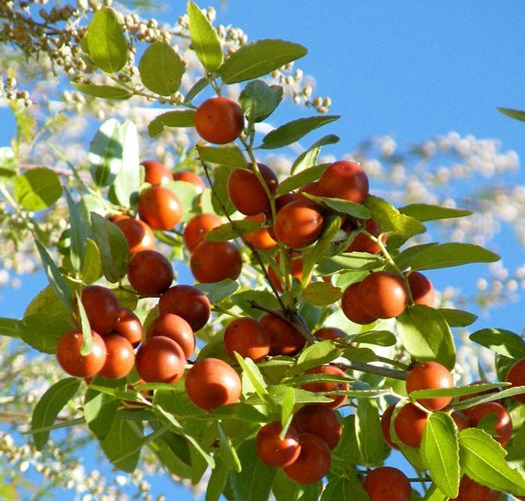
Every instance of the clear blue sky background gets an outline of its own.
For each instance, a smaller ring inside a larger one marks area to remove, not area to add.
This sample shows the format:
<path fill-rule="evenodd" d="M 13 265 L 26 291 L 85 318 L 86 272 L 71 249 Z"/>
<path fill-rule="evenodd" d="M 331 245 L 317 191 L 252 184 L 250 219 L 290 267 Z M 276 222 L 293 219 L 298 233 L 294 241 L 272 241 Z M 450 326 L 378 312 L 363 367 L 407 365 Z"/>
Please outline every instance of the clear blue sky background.
<path fill-rule="evenodd" d="M 229 0 L 225 2 L 211 2 L 218 10 L 217 22 L 241 27 L 252 40 L 263 38 L 281 38 L 304 44 L 310 52 L 296 65 L 316 78 L 318 94 L 331 96 L 333 103 L 331 113 L 343 115 L 332 131 L 341 137 L 341 144 L 330 149 L 335 154 L 348 152 L 355 143 L 368 136 L 390 134 L 401 144 L 427 138 L 453 130 L 483 138 L 500 138 L 505 149 L 515 149 L 521 158 L 525 158 L 525 125 L 505 117 L 496 111 L 497 106 L 525 108 L 525 32 L 525 3 L 521 0 L 499 2 L 484 0 L 405 0 L 401 2 L 390 0 L 324 0 L 267 0 L 263 2 Z M 0 316 L 19 316 L 31 296 L 42 284 L 41 280 L 27 280 L 19 291 L 0 291 Z M 521 331 L 523 320 L 519 305 L 510 305 L 496 312 L 495 318 L 511 330 Z M 163 17 L 171 20 L 181 14 L 185 2 L 173 2 L 174 6 Z M 469 281 L 469 270 L 454 274 L 455 280 Z M 8 138 L 3 133 L 0 119 L 0 145 L 6 145 Z M 514 249 L 506 247 L 503 251 L 506 258 L 511 259 Z M 186 499 L 182 493 L 176 493 L 176 499 Z M 160 493 L 164 487 L 163 482 L 155 492 Z M 171 488 L 167 498 L 175 498 Z"/>

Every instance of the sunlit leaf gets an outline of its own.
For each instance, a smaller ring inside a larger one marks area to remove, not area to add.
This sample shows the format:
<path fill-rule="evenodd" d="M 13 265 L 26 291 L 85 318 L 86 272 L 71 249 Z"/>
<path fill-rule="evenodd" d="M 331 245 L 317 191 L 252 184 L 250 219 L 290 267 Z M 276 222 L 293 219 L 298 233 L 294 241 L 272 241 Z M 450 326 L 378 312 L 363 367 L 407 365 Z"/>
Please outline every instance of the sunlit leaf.
<path fill-rule="evenodd" d="M 141 79 L 146 88 L 155 93 L 165 96 L 169 96 L 175 93 L 179 89 L 184 71 L 184 65 L 180 57 L 170 45 L 164 41 L 159 40 L 154 42 L 146 49 L 141 58 L 138 66 Z"/>

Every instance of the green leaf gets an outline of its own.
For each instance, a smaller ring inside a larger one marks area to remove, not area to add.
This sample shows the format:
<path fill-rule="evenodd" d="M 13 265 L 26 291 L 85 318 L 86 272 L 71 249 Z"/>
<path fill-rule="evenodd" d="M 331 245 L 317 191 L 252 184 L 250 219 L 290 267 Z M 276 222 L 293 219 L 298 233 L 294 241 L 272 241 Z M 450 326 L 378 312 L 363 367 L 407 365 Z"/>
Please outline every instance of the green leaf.
<path fill-rule="evenodd" d="M 456 433 L 456 428 L 453 420 L 447 413 L 441 412 L 430 413 L 423 435 L 421 449 L 421 456 L 424 463 L 429 469 L 430 477 L 441 491 L 451 498 L 455 498 L 458 494 L 460 474 L 459 455 L 459 445 Z"/>
<path fill-rule="evenodd" d="M 257 78 L 266 75 L 283 66 L 304 56 L 307 52 L 306 48 L 298 44 L 281 40 L 269 39 L 264 39 L 243 45 L 235 52 L 228 57 L 220 69 L 220 74 L 223 81 L 227 84 L 236 83 Z"/>
<path fill-rule="evenodd" d="M 94 14 L 93 18 L 88 27 L 87 36 L 87 44 L 89 55 L 96 66 L 106 73 L 115 73 L 121 70 L 127 62 L 128 50 L 126 39 L 117 14 L 114 10 L 108 7 L 103 7 Z"/>
<path fill-rule="evenodd" d="M 356 437 L 362 462 L 368 466 L 373 466 L 380 465 L 388 457 L 390 450 L 383 438 L 381 427 L 379 414 L 376 403 L 372 400 L 363 398 L 358 400 L 355 423 Z"/>
<path fill-rule="evenodd" d="M 217 426 L 219 434 L 219 441 L 220 447 L 219 451 L 221 459 L 223 460 L 226 465 L 230 467 L 233 471 L 240 472 L 242 469 L 240 461 L 237 452 L 236 452 L 231 440 L 226 434 L 223 429 L 220 422 L 216 424 Z"/>
<path fill-rule="evenodd" d="M 341 355 L 342 351 L 334 346 L 333 342 L 329 340 L 323 340 L 325 341 L 318 342 L 305 348 L 300 354 L 297 360 L 296 370 L 301 373 L 305 372 L 309 369 L 328 363 L 337 358 Z"/>
<path fill-rule="evenodd" d="M 90 354 L 92 350 L 93 346 L 93 339 L 91 327 L 82 299 L 81 294 L 81 290 L 76 290 L 75 295 L 75 307 L 78 312 L 78 315 L 80 319 L 80 324 L 82 335 L 82 344 L 80 348 L 80 353 L 82 356 L 86 356 Z"/>
<path fill-rule="evenodd" d="M 162 132 L 165 127 L 177 127 L 182 128 L 194 126 L 194 120 L 195 110 L 183 110 L 179 111 L 171 111 L 159 115 L 148 124 L 148 133 L 150 137 L 154 137 Z"/>
<path fill-rule="evenodd" d="M 142 82 L 146 88 L 155 93 L 165 96 L 173 95 L 179 89 L 185 69 L 180 57 L 175 51 L 167 42 L 158 40 L 152 43 L 144 52 L 140 60 L 138 68 Z"/>
<path fill-rule="evenodd" d="M 198 79 L 188 91 L 184 100 L 184 104 L 190 104 L 193 99 L 211 84 L 210 80 L 205 77 L 201 77 L 203 78 Z"/>
<path fill-rule="evenodd" d="M 148 446 L 153 450 L 161 464 L 168 469 L 170 473 L 181 478 L 191 478 L 192 470 L 188 443 L 185 438 L 170 431 L 165 429 L 161 436 L 157 436 L 155 439 L 148 442 Z M 155 431 L 159 430 L 161 425 L 154 421 L 149 423 Z"/>
<path fill-rule="evenodd" d="M 260 460 L 256 451 L 254 440 L 245 440 L 238 449 L 239 460 L 243 467 L 241 472 L 232 471 L 230 475 L 230 484 L 234 497 L 234 501 L 267 501 L 269 497 L 275 474 L 277 470 L 267 465 Z"/>
<path fill-rule="evenodd" d="M 253 303 L 263 304 L 268 308 L 273 309 L 277 309 L 279 305 L 274 295 L 270 292 L 266 290 L 245 290 L 238 292 L 231 297 L 232 302 L 240 308 L 247 315 L 255 318 L 259 318 L 265 313 L 261 310 L 253 307 Z"/>
<path fill-rule="evenodd" d="M 103 272 L 108 281 L 112 283 L 116 283 L 126 275 L 128 267 L 129 257 L 129 246 L 125 237 L 120 229 L 110 221 L 94 212 L 91 212 L 91 219 L 94 236 L 101 255 Z"/>
<path fill-rule="evenodd" d="M 216 164 L 233 168 L 247 168 L 247 163 L 243 154 L 238 147 L 234 145 L 221 147 L 213 147 L 197 145 L 197 150 L 201 161 Z"/>
<path fill-rule="evenodd" d="M 96 185 L 102 187 L 111 185 L 114 181 L 122 166 L 122 161 L 124 153 L 124 147 L 121 140 L 121 127 L 118 120 L 112 118 L 107 120 L 100 126 L 91 143 L 88 158 L 92 178 Z"/>
<path fill-rule="evenodd" d="M 448 501 L 450 498 L 445 494 L 434 484 L 432 485 L 431 485 L 424 498 L 424 501 Z"/>
<path fill-rule="evenodd" d="M 257 230 L 261 227 L 260 223 L 249 220 L 238 220 L 226 223 L 214 228 L 206 233 L 206 240 L 218 242 L 219 241 L 228 241 L 237 238 L 241 235 Z"/>
<path fill-rule="evenodd" d="M 14 152 L 11 147 L 0 147 L 0 178 L 9 178 L 15 176 L 18 172 L 18 162 Z"/>
<path fill-rule="evenodd" d="M 312 484 L 304 485 L 295 482 L 289 479 L 279 467 L 276 473 L 272 487 L 272 491 L 276 501 L 318 501 L 320 497 L 322 489 L 322 482 L 316 482 Z"/>
<path fill-rule="evenodd" d="M 230 473 L 230 468 L 222 462 L 219 461 L 216 466 L 211 472 L 208 483 L 207 483 L 205 496 L 204 501 L 219 501 L 228 481 Z"/>
<path fill-rule="evenodd" d="M 133 93 L 129 90 L 125 88 L 116 86 L 104 85 L 89 84 L 73 83 L 72 85 L 78 90 L 89 96 L 106 99 L 113 100 L 126 100 L 132 97 Z"/>
<path fill-rule="evenodd" d="M 323 137 L 317 141 L 309 148 L 299 155 L 294 162 L 290 170 L 291 174 L 296 174 L 315 165 L 317 162 L 322 146 L 339 143 L 340 138 L 335 135 L 331 134 Z"/>
<path fill-rule="evenodd" d="M 256 364 L 251 359 L 247 358 L 243 359 L 238 353 L 235 353 L 237 360 L 243 371 L 243 375 L 247 377 L 257 394 L 264 400 L 268 395 L 268 391 L 266 388 L 266 384 L 262 375 Z"/>
<path fill-rule="evenodd" d="M 397 340 L 396 336 L 392 332 L 384 330 L 375 330 L 350 336 L 353 344 L 357 344 L 361 343 L 374 345 L 381 346 L 392 346 L 396 344 Z"/>
<path fill-rule="evenodd" d="M 302 187 L 311 182 L 318 180 L 320 176 L 327 166 L 326 164 L 312 166 L 300 171 L 299 173 L 288 177 L 282 181 L 278 187 L 277 194 L 280 195 Z"/>
<path fill-rule="evenodd" d="M 70 226 L 70 233 L 71 245 L 69 255 L 74 269 L 78 271 L 84 261 L 87 235 L 84 229 L 83 221 L 76 204 L 73 199 L 67 187 L 64 187 L 69 214 Z"/>
<path fill-rule="evenodd" d="M 445 320 L 438 311 L 432 308 L 420 305 L 407 308 L 404 313 L 399 316 L 396 323 L 398 333 L 403 344 L 406 349 L 414 359 L 420 362 L 427 361 L 436 361 L 448 368 L 452 369 L 455 363 L 455 348 L 453 338 L 449 327 Z"/>
<path fill-rule="evenodd" d="M 283 147 L 294 143 L 299 140 L 310 132 L 314 130 L 330 123 L 340 118 L 338 115 L 321 115 L 298 119 L 287 123 L 268 133 L 263 139 L 262 149 L 274 149 Z"/>
<path fill-rule="evenodd" d="M 336 302 L 342 297 L 342 290 L 338 287 L 336 287 L 329 283 L 323 281 L 319 282 L 311 282 L 303 291 L 302 297 L 307 303 L 322 307 L 327 306 Z"/>
<path fill-rule="evenodd" d="M 52 314 L 44 312 L 40 312 L 24 316 L 19 325 L 20 336 L 23 341 L 37 350 L 43 353 L 55 354 L 57 344 L 60 338 L 74 327 L 69 310 L 64 310 L 58 314 Z"/>
<path fill-rule="evenodd" d="M 371 218 L 378 222 L 383 232 L 390 232 L 402 235 L 408 237 L 422 233 L 426 231 L 425 226 L 415 218 L 403 214 L 388 202 L 381 198 L 373 195 L 368 195 L 364 203 L 365 206 L 370 210 Z"/>
<path fill-rule="evenodd" d="M 478 319 L 477 315 L 471 313 L 463 310 L 444 308 L 439 308 L 438 312 L 443 316 L 450 327 L 466 327 L 474 323 Z"/>
<path fill-rule="evenodd" d="M 19 326 L 20 328 L 20 320 L 9 318 L 0 318 L 0 335 L 15 338 L 20 338 Z"/>
<path fill-rule="evenodd" d="M 519 121 L 525 121 L 525 111 L 516 110 L 516 109 L 498 107 L 497 110 L 504 114 L 505 115 L 510 117 Z"/>
<path fill-rule="evenodd" d="M 437 241 L 425 244 L 413 245 L 407 248 L 394 257 L 394 260 L 397 266 L 402 270 L 409 268 L 411 263 L 415 256 L 425 252 L 429 248 L 438 245 Z"/>
<path fill-rule="evenodd" d="M 343 500 L 362 501 L 369 501 L 370 498 L 365 490 L 362 486 L 361 482 L 358 478 L 356 473 L 350 472 L 342 476 L 330 476 L 326 486 L 321 497 L 321 501 L 339 501 Z"/>
<path fill-rule="evenodd" d="M 361 458 L 356 435 L 355 415 L 349 415 L 341 418 L 342 430 L 342 435 L 338 444 L 332 454 L 332 471 L 346 471 L 350 464 L 351 465 L 360 464 Z"/>
<path fill-rule="evenodd" d="M 459 266 L 474 263 L 491 263 L 499 260 L 500 256 L 478 245 L 465 243 L 444 243 L 430 246 L 423 250 L 413 257 L 409 264 L 413 270 L 425 270 Z"/>
<path fill-rule="evenodd" d="M 213 170 L 213 187 L 212 202 L 214 213 L 221 215 L 230 215 L 237 210 L 231 201 L 231 200 L 228 194 L 227 184 L 229 175 L 231 171 L 229 167 L 222 165 L 218 165 Z"/>
<path fill-rule="evenodd" d="M 519 359 L 525 357 L 525 342 L 521 336 L 505 329 L 489 328 L 476 331 L 469 336 L 471 340 L 481 345 L 486 347 L 499 354 L 510 358 Z"/>
<path fill-rule="evenodd" d="M 129 473 L 134 471 L 140 458 L 140 448 L 142 444 L 141 440 L 143 437 L 142 423 L 138 421 L 133 421 L 119 418 L 115 418 L 104 439 L 100 441 L 100 445 L 110 462 L 119 469 Z"/>
<path fill-rule="evenodd" d="M 59 381 L 48 388 L 36 405 L 32 414 L 31 429 L 36 448 L 41 451 L 47 442 L 49 437 L 49 430 L 35 431 L 54 425 L 57 417 L 60 412 L 74 396 L 77 392 L 81 384 L 81 379 L 70 377 Z"/>
<path fill-rule="evenodd" d="M 195 3 L 190 1 L 187 5 L 189 21 L 190 36 L 193 49 L 206 71 L 211 73 L 218 71 L 221 66 L 223 60 L 223 56 L 221 44 L 213 27 L 207 17 L 202 13 L 200 9 Z"/>
<path fill-rule="evenodd" d="M 398 209 L 400 213 L 414 218 L 422 222 L 445 219 L 463 217 L 471 215 L 472 211 L 426 204 L 412 204 Z"/>
<path fill-rule="evenodd" d="M 222 281 L 215 283 L 200 284 L 196 284 L 195 287 L 205 293 L 210 302 L 214 305 L 225 299 L 230 297 L 238 290 L 239 286 L 238 282 L 230 279 L 226 279 Z"/>
<path fill-rule="evenodd" d="M 321 205 L 325 206 L 339 213 L 362 219 L 366 219 L 370 218 L 370 211 L 365 205 L 359 204 L 351 201 L 335 198 L 315 196 L 304 192 L 305 196 L 313 200 Z"/>
<path fill-rule="evenodd" d="M 32 211 L 36 211 L 44 209 L 54 204 L 60 197 L 62 193 L 62 185 L 58 174 L 46 167 L 37 167 L 15 177 L 13 183 L 13 193 L 14 197 L 19 204 L 26 209 Z"/>
<path fill-rule="evenodd" d="M 88 238 L 86 241 L 86 246 L 84 259 L 80 275 L 83 282 L 88 285 L 92 284 L 98 280 L 99 280 L 102 275 L 102 262 L 100 252 L 97 245 L 94 240 Z"/>
<path fill-rule="evenodd" d="M 247 83 L 239 97 L 239 103 L 243 110 L 245 115 L 255 123 L 260 122 L 268 118 L 282 101 L 283 93 L 283 87 L 275 85 L 270 86 L 260 79 Z"/>
<path fill-rule="evenodd" d="M 522 473 L 517 470 L 511 468 L 505 460 L 505 451 L 502 446 L 483 430 L 474 428 L 468 428 L 459 432 L 460 461 L 463 471 L 473 480 L 492 489 L 510 492 L 517 495 L 525 496 L 525 479 Z"/>

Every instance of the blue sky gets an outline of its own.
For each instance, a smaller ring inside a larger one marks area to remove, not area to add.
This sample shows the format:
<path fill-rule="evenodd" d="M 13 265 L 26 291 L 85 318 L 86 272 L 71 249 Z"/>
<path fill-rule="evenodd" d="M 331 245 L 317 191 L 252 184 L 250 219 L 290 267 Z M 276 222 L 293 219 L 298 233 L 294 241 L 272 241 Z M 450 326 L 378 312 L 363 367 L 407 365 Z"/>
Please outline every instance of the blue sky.
<path fill-rule="evenodd" d="M 499 2 L 484 0 L 405 0 L 401 3 L 390 0 L 324 0 L 267 0 L 263 2 L 229 0 L 212 2 L 218 11 L 217 22 L 241 27 L 252 40 L 263 38 L 282 38 L 305 45 L 310 53 L 296 64 L 317 80 L 317 93 L 332 97 L 331 113 L 343 115 L 330 131 L 341 136 L 341 143 L 330 150 L 335 154 L 343 154 L 363 138 L 373 135 L 391 134 L 399 144 L 447 133 L 452 130 L 482 138 L 495 137 L 502 141 L 504 149 L 514 149 L 525 159 L 525 125 L 505 117 L 496 111 L 497 106 L 525 108 L 525 38 L 524 33 L 525 5 L 522 0 Z M 43 280 L 26 280 L 19 291 L 0 292 L 0 316 L 19 316 L 31 296 L 42 286 Z M 180 15 L 185 2 L 174 2 L 174 6 L 165 15 L 167 19 Z M 517 315 L 516 304 L 500 310 L 507 315 Z M 8 139 L 0 126 L 0 146 L 7 145 Z M 455 279 L 469 279 L 466 270 L 454 275 Z M 522 320 L 515 319 L 516 324 L 505 328 L 521 330 Z M 0 125 L 4 115 L 0 109 Z M 186 499 L 181 492 L 177 499 Z"/>

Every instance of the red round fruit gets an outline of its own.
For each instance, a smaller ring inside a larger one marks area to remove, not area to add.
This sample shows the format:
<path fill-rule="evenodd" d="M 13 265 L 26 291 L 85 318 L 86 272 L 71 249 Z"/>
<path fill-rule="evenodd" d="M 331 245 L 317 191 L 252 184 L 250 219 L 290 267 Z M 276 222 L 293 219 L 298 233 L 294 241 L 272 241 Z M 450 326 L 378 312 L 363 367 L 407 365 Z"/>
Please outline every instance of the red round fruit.
<path fill-rule="evenodd" d="M 326 442 L 316 435 L 308 433 L 299 434 L 299 441 L 301 448 L 298 458 L 291 464 L 283 468 L 284 474 L 293 481 L 303 485 L 314 483 L 319 481 L 329 472 L 331 460 L 330 450 Z"/>
<path fill-rule="evenodd" d="M 111 332 L 117 324 L 119 319 L 120 307 L 119 301 L 113 292 L 105 287 L 97 285 L 90 285 L 83 288 L 81 294 L 81 301 L 90 325 L 91 329 L 101 335 Z"/>
<path fill-rule="evenodd" d="M 98 375 L 108 379 L 119 379 L 128 375 L 134 367 L 135 361 L 135 354 L 133 346 L 125 337 L 115 333 L 111 333 L 104 336 L 103 340 L 105 344 L 107 354 L 105 362 L 103 366 L 98 373 Z"/>
<path fill-rule="evenodd" d="M 291 425 L 296 429 L 299 434 L 304 433 L 310 433 L 318 436 L 325 441 L 331 450 L 338 444 L 342 434 L 342 427 L 337 412 L 323 404 L 315 403 L 304 405 L 299 409 L 292 418 Z"/>
<path fill-rule="evenodd" d="M 146 223 L 154 230 L 162 230 L 166 231 L 171 230 L 179 223 L 182 217 L 182 207 L 179 199 L 175 193 L 168 188 L 163 186 L 151 186 L 143 191 L 140 195 L 138 201 L 138 211 L 140 219 Z"/>
<path fill-rule="evenodd" d="M 391 435 L 391 428 L 392 416 L 396 406 L 396 403 L 389 405 L 382 415 L 380 420 L 382 433 L 383 437 L 385 441 L 392 449 L 399 450 L 399 446 L 393 442 Z"/>
<path fill-rule="evenodd" d="M 214 358 L 206 358 L 196 361 L 188 372 L 185 381 L 185 390 L 190 400 L 198 407 L 204 410 L 209 411 L 218 407 L 234 403 L 238 401 L 241 395 L 241 381 L 239 376 L 235 370 L 228 364 L 222 360 Z"/>
<path fill-rule="evenodd" d="M 509 370 L 506 377 L 506 381 L 510 383 L 512 387 L 521 386 L 525 386 L 525 357 L 524 359 L 519 360 L 512 365 Z M 521 403 L 525 403 L 525 393 L 514 395 L 512 398 L 516 401 Z"/>
<path fill-rule="evenodd" d="M 273 467 L 284 467 L 290 465 L 296 460 L 300 453 L 301 449 L 299 442 L 299 436 L 293 426 L 289 426 L 283 438 L 279 438 L 282 431 L 282 426 L 280 422 L 275 421 L 267 424 L 262 427 L 257 434 L 255 445 L 258 456 L 266 464 Z"/>
<path fill-rule="evenodd" d="M 195 248 L 190 259 L 190 268 L 192 273 L 196 280 L 202 283 L 212 283 L 219 282 L 226 279 L 236 280 L 240 275 L 242 268 L 242 258 L 238 248 L 232 243 L 228 241 L 221 241 L 217 242 L 204 240 Z"/>
<path fill-rule="evenodd" d="M 194 121 L 195 128 L 198 134 L 205 140 L 211 143 L 218 144 L 226 144 L 231 142 L 238 138 L 242 131 L 244 126 L 244 116 L 241 107 L 233 100 L 223 97 L 212 97 L 200 104 L 195 112 Z"/>
<path fill-rule="evenodd" d="M 173 268 L 169 260 L 159 252 L 154 250 L 145 250 L 137 253 L 132 256 L 129 262 L 127 276 L 132 287 L 142 296 L 149 296 L 158 297 L 170 287 L 174 278 L 174 273 Z"/>
<path fill-rule="evenodd" d="M 498 501 L 501 497 L 501 492 L 496 491 L 482 485 L 471 479 L 467 475 L 463 475 L 460 482 L 459 489 L 459 493 L 457 497 L 450 500 L 451 501 Z"/>
<path fill-rule="evenodd" d="M 314 181 L 306 184 L 299 189 L 296 194 L 296 200 L 307 201 L 314 204 L 313 200 L 304 195 L 305 193 L 320 197 L 324 196 L 321 190 L 320 185 L 318 181 Z"/>
<path fill-rule="evenodd" d="M 449 370 L 440 363 L 430 361 L 418 364 L 410 370 L 406 380 L 406 390 L 409 395 L 412 391 L 432 389 L 445 389 L 454 387 L 454 382 L 453 377 Z M 419 404 L 430 410 L 435 411 L 441 410 L 451 402 L 452 398 L 451 396 L 417 399 Z"/>
<path fill-rule="evenodd" d="M 253 221 L 261 224 L 261 227 L 257 229 L 247 233 L 244 236 L 245 240 L 250 244 L 256 249 L 262 249 L 267 250 L 271 249 L 277 245 L 277 242 L 273 239 L 267 228 L 262 225 L 265 221 L 265 215 L 262 213 L 252 216 L 246 216 L 244 220 L 247 221 Z"/>
<path fill-rule="evenodd" d="M 357 164 L 349 161 L 337 161 L 327 167 L 319 179 L 319 188 L 324 197 L 328 197 L 339 198 L 358 203 L 363 203 L 369 192 L 369 181 L 367 176 L 363 169 Z"/>
<path fill-rule="evenodd" d="M 173 180 L 172 172 L 162 163 L 157 161 L 151 160 L 145 160 L 140 164 L 144 167 L 145 175 L 145 181 L 153 185 L 158 185 L 165 184 Z"/>
<path fill-rule="evenodd" d="M 361 281 L 358 291 L 361 305 L 365 311 L 375 318 L 383 318 L 383 319 L 396 317 L 405 311 L 408 301 L 408 295 L 406 286 L 403 280 L 396 274 L 385 271 L 378 271 L 370 274 Z"/>
<path fill-rule="evenodd" d="M 156 336 L 145 340 L 139 348 L 136 354 L 136 368 L 139 375 L 145 382 L 155 382 L 174 383 L 181 379 L 184 373 L 185 369 L 186 358 L 182 349 L 176 342 L 169 338 L 164 336 Z"/>
<path fill-rule="evenodd" d="M 349 382 L 340 382 L 328 381 L 326 382 L 316 382 L 303 384 L 301 389 L 317 393 L 321 393 L 339 391 L 348 391 L 350 387 Z M 324 375 L 339 376 L 348 380 L 348 377 L 344 371 L 337 367 L 332 365 L 324 365 L 309 370 L 305 373 L 308 375 L 319 374 Z M 333 400 L 331 402 L 322 404 L 334 409 L 342 405 L 348 398 L 344 395 L 326 395 Z"/>
<path fill-rule="evenodd" d="M 423 306 L 433 307 L 435 300 L 435 291 L 432 283 L 426 276 L 419 272 L 413 271 L 408 274 L 407 278 L 412 297 L 414 304 L 425 305 Z"/>
<path fill-rule="evenodd" d="M 209 319 L 211 314 L 211 307 L 210 302 L 206 295 L 196 287 L 189 285 L 175 285 L 162 294 L 159 300 L 158 306 L 159 314 L 168 313 L 172 313 L 180 316 L 186 320 L 195 332 L 205 326 Z"/>
<path fill-rule="evenodd" d="M 155 236 L 151 228 L 143 221 L 136 219 L 127 217 L 114 221 L 114 224 L 120 228 L 128 243 L 131 256 L 132 255 L 142 250 L 153 250 L 155 247 Z"/>
<path fill-rule="evenodd" d="M 195 336 L 190 324 L 181 316 L 170 313 L 162 313 L 149 324 L 146 333 L 146 339 L 156 336 L 165 336 L 175 341 L 182 349 L 186 359 L 190 358 L 193 354 L 195 350 L 196 342 Z"/>
<path fill-rule="evenodd" d="M 198 244 L 205 240 L 206 234 L 211 230 L 223 224 L 220 217 L 211 213 L 202 213 L 194 216 L 188 221 L 184 229 L 183 238 L 186 247 L 191 254 Z"/>
<path fill-rule="evenodd" d="M 239 168 L 232 170 L 228 178 L 227 186 L 229 198 L 237 210 L 243 214 L 253 216 L 270 210 L 270 201 L 265 189 L 257 176 L 253 171 L 253 167 L 250 165 L 251 170 Z M 258 163 L 258 167 L 261 174 L 270 193 L 275 194 L 278 184 L 277 177 L 273 170 L 264 164 Z"/>
<path fill-rule="evenodd" d="M 487 425 L 491 428 L 486 430 L 492 433 L 494 439 L 500 443 L 504 448 L 508 443 L 512 436 L 513 424 L 509 413 L 502 405 L 496 402 L 487 402 L 475 406 L 469 409 L 467 417 L 469 427 L 474 427 L 483 426 L 485 421 Z"/>
<path fill-rule="evenodd" d="M 119 334 L 127 339 L 131 343 L 133 347 L 137 347 L 142 340 L 143 334 L 143 327 L 137 315 L 127 308 L 121 308 L 119 315 L 119 319 L 117 324 L 113 330 L 113 332 Z"/>
<path fill-rule="evenodd" d="M 274 229 L 277 240 L 288 247 L 295 249 L 301 249 L 307 247 L 316 241 L 320 236 L 323 230 L 324 219 L 320 208 L 311 202 L 301 201 L 295 201 L 286 205 L 277 213 L 274 224 Z"/>
<path fill-rule="evenodd" d="M 287 321 L 271 313 L 265 313 L 260 319 L 267 331 L 270 339 L 270 349 L 269 356 L 283 355 L 292 356 L 300 352 L 306 343 L 306 338 L 291 324 Z"/>
<path fill-rule="evenodd" d="M 176 181 L 182 181 L 190 183 L 194 185 L 196 189 L 197 194 L 202 194 L 206 188 L 205 184 L 201 177 L 194 173 L 190 171 L 184 170 L 176 171 L 173 175 L 173 179 Z"/>
<path fill-rule="evenodd" d="M 244 358 L 249 358 L 256 362 L 262 360 L 269 354 L 270 348 L 270 338 L 266 329 L 260 320 L 248 317 L 242 317 L 234 320 L 228 324 L 225 330 L 223 339 L 226 350 L 231 359 L 236 360 L 234 351 Z"/>
<path fill-rule="evenodd" d="M 380 245 L 363 232 L 359 232 L 355 237 L 350 245 L 346 250 L 346 252 L 364 252 L 372 254 L 377 254 L 382 251 Z M 378 238 L 381 232 L 381 227 L 374 219 L 368 219 L 364 225 L 364 230 L 374 237 Z M 381 237 L 381 241 L 385 243 L 387 239 L 387 235 L 385 234 Z"/>
<path fill-rule="evenodd" d="M 341 308 L 346 317 L 353 322 L 360 325 L 367 325 L 379 319 L 369 313 L 362 307 L 361 303 L 359 290 L 361 282 L 357 282 L 348 286 L 343 293 L 341 300 Z"/>
<path fill-rule="evenodd" d="M 428 418 L 428 414 L 417 406 L 411 403 L 408 403 L 402 407 L 394 419 L 394 426 L 395 432 L 400 441 L 406 445 L 413 448 L 418 448 L 420 447 L 423 434 Z"/>
<path fill-rule="evenodd" d="M 81 329 L 73 329 L 62 336 L 57 343 L 56 352 L 57 361 L 65 372 L 72 376 L 86 378 L 96 375 L 104 365 L 106 358 L 106 348 L 102 337 L 94 331 L 91 332 L 92 342 L 92 348 L 90 353 L 86 355 L 80 354 L 84 339 Z"/>
<path fill-rule="evenodd" d="M 387 466 L 382 466 L 370 471 L 365 477 L 362 482 L 363 487 L 372 501 L 410 501 L 412 493 L 410 482 L 405 474 L 400 470 L 396 468 Z"/>
<path fill-rule="evenodd" d="M 314 336 L 320 339 L 325 340 L 334 340 L 343 339 L 347 337 L 347 333 L 341 329 L 334 327 L 322 327 L 313 333 Z"/>

